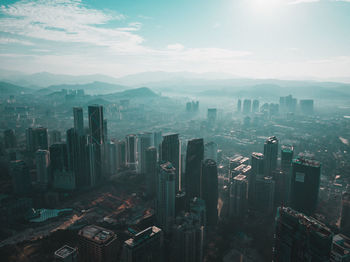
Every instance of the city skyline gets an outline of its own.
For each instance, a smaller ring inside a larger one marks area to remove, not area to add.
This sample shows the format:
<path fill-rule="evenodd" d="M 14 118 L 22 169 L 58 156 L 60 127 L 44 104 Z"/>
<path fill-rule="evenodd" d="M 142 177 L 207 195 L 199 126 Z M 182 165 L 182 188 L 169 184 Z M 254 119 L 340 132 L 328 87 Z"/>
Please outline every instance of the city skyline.
<path fill-rule="evenodd" d="M 127 1 L 85 1 L 65 0 L 59 1 L 42 0 L 38 1 L 3 1 L 0 11 L 0 54 L 2 61 L 1 69 L 18 71 L 29 74 L 46 71 L 57 74 L 85 75 L 90 74 L 104 74 L 115 77 L 149 71 L 212 73 L 217 77 L 233 78 L 238 77 L 333 80 L 342 81 L 350 77 L 350 35 L 349 30 L 350 20 L 347 14 L 350 12 L 350 2 L 345 0 L 284 0 L 190 1 L 177 1 L 172 3 L 159 1 L 139 1 L 131 3 Z"/>

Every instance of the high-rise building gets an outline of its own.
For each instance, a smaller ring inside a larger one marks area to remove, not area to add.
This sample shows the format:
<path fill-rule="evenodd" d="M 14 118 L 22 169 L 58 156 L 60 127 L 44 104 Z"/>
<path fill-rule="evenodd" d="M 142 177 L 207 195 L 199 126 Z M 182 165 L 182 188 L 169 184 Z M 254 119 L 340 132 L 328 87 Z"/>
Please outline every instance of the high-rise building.
<path fill-rule="evenodd" d="M 314 219 L 296 211 L 288 207 L 279 207 L 276 215 L 275 232 L 275 240 L 273 251 L 273 261 L 293 262 L 296 261 L 330 261 L 330 257 L 332 245 L 333 234 L 330 229 L 320 222 Z"/>
<path fill-rule="evenodd" d="M 333 236 L 333 242 L 331 254 L 330 262 L 349 262 L 350 260 L 350 238 L 347 236 L 340 234 Z"/>
<path fill-rule="evenodd" d="M 350 237 L 350 193 L 348 189 L 348 192 L 343 193 L 342 198 L 341 216 L 340 227 L 340 231 L 344 234 Z"/>
<path fill-rule="evenodd" d="M 114 141 L 112 140 L 107 143 L 107 166 L 108 172 L 106 172 L 110 175 L 114 175 L 116 174 L 118 169 L 117 162 L 117 143 Z"/>
<path fill-rule="evenodd" d="M 217 153 L 218 145 L 214 142 L 211 141 L 211 142 L 206 143 L 204 146 L 204 160 L 209 159 L 211 159 L 217 162 Z"/>
<path fill-rule="evenodd" d="M 175 197 L 176 193 L 175 186 L 175 180 L 176 170 L 170 162 L 165 162 L 160 164 L 158 173 L 157 194 L 156 209 L 157 221 L 160 226 L 165 232 L 169 232 L 174 221 L 175 217 Z"/>
<path fill-rule="evenodd" d="M 163 139 L 162 136 L 162 131 L 157 131 L 153 133 L 153 145 L 157 150 L 158 153 L 159 149 L 159 148 L 161 144 Z"/>
<path fill-rule="evenodd" d="M 16 147 L 17 143 L 17 142 L 14 130 L 13 129 L 9 129 L 4 131 L 4 145 L 6 149 L 11 148 L 12 148 Z"/>
<path fill-rule="evenodd" d="M 83 108 L 79 107 L 74 107 L 73 109 L 74 125 L 74 129 L 78 135 L 84 135 L 84 125 L 83 112 Z"/>
<path fill-rule="evenodd" d="M 124 242 L 123 250 L 122 255 L 121 262 L 148 262 L 152 261 L 156 262 L 160 262 L 164 261 L 163 254 L 163 231 L 159 228 L 155 226 L 152 226 L 136 234 L 132 237 Z"/>
<path fill-rule="evenodd" d="M 61 132 L 57 130 L 52 130 L 50 131 L 49 132 L 49 139 L 50 143 L 49 144 L 51 145 L 56 143 L 60 143 L 61 141 Z"/>
<path fill-rule="evenodd" d="M 168 134 L 163 136 L 163 140 L 161 146 L 161 160 L 164 161 L 168 161 L 172 164 L 175 169 L 176 175 L 175 181 L 175 185 L 176 191 L 180 191 L 182 186 L 181 165 L 181 147 L 178 134 Z"/>
<path fill-rule="evenodd" d="M 201 138 L 199 139 L 193 139 L 188 141 L 186 157 L 186 169 L 185 173 L 186 179 L 186 193 L 189 199 L 196 197 L 200 197 L 201 177 L 201 169 L 202 161 L 204 157 L 204 146 L 203 139 Z"/>
<path fill-rule="evenodd" d="M 26 129 L 26 136 L 27 150 L 34 152 L 39 149 L 47 150 L 48 148 L 48 134 L 47 129 L 42 127 L 37 127 L 39 128 L 30 128 Z"/>
<path fill-rule="evenodd" d="M 264 164 L 264 157 L 263 153 L 253 152 L 251 156 L 251 173 L 249 177 L 248 175 L 248 182 L 249 186 L 248 189 L 248 199 L 250 207 L 254 206 L 255 202 L 254 197 L 255 199 L 255 185 L 256 179 L 263 177 L 264 177 L 264 171 L 265 173 Z"/>
<path fill-rule="evenodd" d="M 77 262 L 78 260 L 78 253 L 76 248 L 73 248 L 67 245 L 65 245 L 59 249 L 54 253 L 55 261 L 56 262 Z"/>
<path fill-rule="evenodd" d="M 188 210 L 188 203 L 186 195 L 186 192 L 182 191 L 180 191 L 176 194 L 175 199 L 175 214 L 176 216 L 180 214 L 183 210 L 184 211 Z"/>
<path fill-rule="evenodd" d="M 318 200 L 318 196 L 320 183 L 320 176 L 321 166 L 319 162 L 307 159 L 302 157 L 297 157 L 299 158 L 294 159 L 292 163 L 291 193 L 291 207 L 296 210 L 304 213 L 308 215 L 313 214 L 316 209 Z"/>
<path fill-rule="evenodd" d="M 233 178 L 231 184 L 230 182 L 229 195 L 229 216 L 232 217 L 242 218 L 245 215 L 248 205 L 247 206 L 248 200 L 248 180 L 246 176 L 242 175 L 238 175 Z"/>
<path fill-rule="evenodd" d="M 152 145 L 152 141 L 153 135 L 152 133 L 141 133 L 143 134 L 139 134 L 137 139 L 138 143 L 138 172 L 144 174 L 145 174 L 146 170 L 146 150 Z"/>
<path fill-rule="evenodd" d="M 39 184 L 41 186 L 45 188 L 47 187 L 50 182 L 49 166 L 50 164 L 50 154 L 48 150 L 41 150 L 39 149 L 35 154 L 35 159 L 37 174 L 37 181 Z"/>
<path fill-rule="evenodd" d="M 89 130 L 90 138 L 90 143 L 97 144 L 103 144 L 105 140 L 104 135 L 105 134 L 103 120 L 104 122 L 103 115 L 103 107 L 99 105 L 90 105 L 92 106 L 88 106 Z"/>
<path fill-rule="evenodd" d="M 203 260 L 204 231 L 204 226 L 201 225 L 197 215 L 193 213 L 186 212 L 182 212 L 176 219 L 173 229 L 173 234 L 171 246 L 172 248 L 171 256 L 175 262 L 202 262 Z"/>
<path fill-rule="evenodd" d="M 217 208 L 218 202 L 218 181 L 217 166 L 215 161 L 211 159 L 206 159 L 208 160 L 202 161 L 201 176 L 200 182 L 201 184 L 201 198 L 205 201 L 206 205 L 207 223 L 209 225 L 216 225 L 218 218 L 218 212 Z"/>
<path fill-rule="evenodd" d="M 274 197 L 275 207 L 283 206 L 287 206 L 289 205 L 290 185 L 290 179 L 291 177 L 289 172 L 285 172 L 282 170 L 277 170 L 273 172 L 273 178 L 275 182 L 275 195 Z"/>
<path fill-rule="evenodd" d="M 243 104 L 243 113 L 246 114 L 250 114 L 251 112 L 251 100 L 249 99 L 244 99 Z"/>
<path fill-rule="evenodd" d="M 276 137 L 274 136 L 272 136 L 267 139 L 264 144 L 264 171 L 265 169 L 264 175 L 267 176 L 272 176 L 272 172 L 277 168 L 278 148 L 278 141 Z"/>
<path fill-rule="evenodd" d="M 12 180 L 13 188 L 13 192 L 18 195 L 24 195 L 30 193 L 31 189 L 31 179 L 29 171 L 29 168 L 25 162 L 21 160 L 17 160 L 15 161 L 11 161 L 10 164 L 10 173 Z"/>
<path fill-rule="evenodd" d="M 204 200 L 200 198 L 196 197 L 193 198 L 189 200 L 189 212 L 194 213 L 192 214 L 196 215 L 200 225 L 204 226 L 205 227 L 207 223 L 206 218 L 207 218 L 206 213 L 206 204 Z"/>
<path fill-rule="evenodd" d="M 146 150 L 145 155 L 145 169 L 146 179 L 147 189 L 147 193 L 152 196 L 156 194 L 157 176 L 157 151 L 155 147 L 150 147 Z"/>
<path fill-rule="evenodd" d="M 80 230 L 78 234 L 79 240 L 79 255 L 80 261 L 89 262 L 111 262 L 115 261 L 118 254 L 118 249 L 119 245 L 118 241 L 117 236 L 113 231 L 100 227 L 93 225 L 89 225 Z"/>
<path fill-rule="evenodd" d="M 215 108 L 208 108 L 207 115 L 207 119 L 210 126 L 211 124 L 211 126 L 215 124 L 217 117 L 217 109 Z"/>
<path fill-rule="evenodd" d="M 290 172 L 291 167 L 294 153 L 294 147 L 289 145 L 282 145 L 281 148 L 281 167 L 284 172 Z"/>
<path fill-rule="evenodd" d="M 273 212 L 274 204 L 274 198 L 275 182 L 272 177 L 260 177 L 256 179 L 255 184 L 254 204 L 254 208 L 260 212 L 265 214 L 270 216 Z"/>
<path fill-rule="evenodd" d="M 118 164 L 118 169 L 120 169 L 126 166 L 127 161 L 126 160 L 127 155 L 126 148 L 126 141 L 124 140 L 118 142 L 118 146 L 117 147 L 118 151 L 117 155 L 118 159 L 117 166 Z"/>
<path fill-rule="evenodd" d="M 293 98 L 292 95 L 291 95 L 284 97 L 280 97 L 280 105 L 279 103 L 282 112 L 289 113 L 295 113 L 297 104 L 297 99 Z"/>
<path fill-rule="evenodd" d="M 241 112 L 242 103 L 241 99 L 238 99 L 237 106 L 237 112 Z"/>
<path fill-rule="evenodd" d="M 300 105 L 300 109 L 302 113 L 308 115 L 312 115 L 314 111 L 314 100 L 310 99 L 299 100 Z"/>
<path fill-rule="evenodd" d="M 255 100 L 257 99 L 253 100 L 252 108 L 252 112 L 255 113 L 259 112 L 259 100 Z"/>
<path fill-rule="evenodd" d="M 126 136 L 126 144 L 127 162 L 127 166 L 131 169 L 135 170 L 136 169 L 137 161 L 137 139 L 136 135 L 132 134 Z"/>

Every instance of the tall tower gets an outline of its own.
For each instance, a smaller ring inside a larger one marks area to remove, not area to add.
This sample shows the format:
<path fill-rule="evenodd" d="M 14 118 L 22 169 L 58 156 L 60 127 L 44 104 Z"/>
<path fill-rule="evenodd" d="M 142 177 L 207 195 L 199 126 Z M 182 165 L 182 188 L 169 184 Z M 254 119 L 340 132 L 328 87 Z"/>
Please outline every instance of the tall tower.
<path fill-rule="evenodd" d="M 255 113 L 259 112 L 259 100 L 255 100 L 257 99 L 253 100 L 252 108 L 252 112 Z"/>
<path fill-rule="evenodd" d="M 27 150 L 34 152 L 39 149 L 47 150 L 48 148 L 48 135 L 47 128 L 42 127 L 39 127 L 34 129 L 30 128 L 26 129 L 26 134 Z"/>
<path fill-rule="evenodd" d="M 135 170 L 136 168 L 136 164 L 137 144 L 137 139 L 136 135 L 132 134 L 126 136 L 126 144 L 127 162 L 127 166 L 132 169 Z"/>
<path fill-rule="evenodd" d="M 244 99 L 243 104 L 243 113 L 246 114 L 250 114 L 251 112 L 251 100 L 249 99 Z"/>
<path fill-rule="evenodd" d="M 255 183 L 258 178 L 260 178 L 264 177 L 264 171 L 265 173 L 264 166 L 264 157 L 263 153 L 253 152 L 251 156 L 251 174 L 248 178 L 248 185 L 249 183 L 248 191 L 248 195 L 249 205 L 252 206 L 254 205 L 255 189 Z"/>
<path fill-rule="evenodd" d="M 39 184 L 45 188 L 47 187 L 50 181 L 49 173 L 50 155 L 49 151 L 45 150 L 37 150 L 35 154 L 35 159 L 37 174 L 37 180 Z"/>
<path fill-rule="evenodd" d="M 13 190 L 15 194 L 20 195 L 24 195 L 29 193 L 31 189 L 31 178 L 29 172 L 29 168 L 24 161 L 20 160 L 10 161 L 10 174 L 12 178 Z"/>
<path fill-rule="evenodd" d="M 281 167 L 284 172 L 289 172 L 291 168 L 293 157 L 294 151 L 294 147 L 292 146 L 286 145 L 282 145 L 281 150 Z"/>
<path fill-rule="evenodd" d="M 294 159 L 292 163 L 291 195 L 291 207 L 300 212 L 310 215 L 314 213 L 316 209 L 318 200 L 318 196 L 320 183 L 320 176 L 321 166 L 319 162 L 303 158 L 304 157 L 299 157 Z"/>
<path fill-rule="evenodd" d="M 241 113 L 239 112 L 241 112 L 242 103 L 241 99 L 238 99 L 237 106 L 237 112 Z"/>
<path fill-rule="evenodd" d="M 204 159 L 211 159 L 217 162 L 217 153 L 218 145 L 214 142 L 211 141 L 211 142 L 206 143 L 204 147 Z"/>
<path fill-rule="evenodd" d="M 235 176 L 230 184 L 229 203 L 229 216 L 232 217 L 236 217 L 240 218 L 244 217 L 246 211 L 248 206 L 247 207 L 248 195 L 248 180 L 246 176 L 240 174 L 240 175 Z"/>
<path fill-rule="evenodd" d="M 350 193 L 349 189 L 347 193 L 346 191 L 342 196 L 342 205 L 341 214 L 340 229 L 342 233 L 350 237 Z"/>
<path fill-rule="evenodd" d="M 193 139 L 188 141 L 187 151 L 186 158 L 186 173 L 185 171 L 186 179 L 186 193 L 189 199 L 196 197 L 200 197 L 201 193 L 200 191 L 201 183 L 201 169 L 202 161 L 204 157 L 204 146 L 203 139 L 202 138 L 198 139 Z"/>
<path fill-rule="evenodd" d="M 90 143 L 96 144 L 100 145 L 104 143 L 105 139 L 104 140 L 104 135 L 103 112 L 103 107 L 99 105 L 92 105 L 88 107 L 89 128 L 90 136 Z"/>
<path fill-rule="evenodd" d="M 276 169 L 277 165 L 278 149 L 278 141 L 276 137 L 275 136 L 271 136 L 273 137 L 269 137 L 265 142 L 264 147 L 264 171 L 265 169 L 264 175 L 267 176 L 272 176 L 272 172 Z"/>
<path fill-rule="evenodd" d="M 151 146 L 152 142 L 152 138 L 153 134 L 151 133 L 143 133 L 138 135 L 138 172 L 144 174 L 146 171 L 146 150 Z"/>
<path fill-rule="evenodd" d="M 118 159 L 118 169 L 122 168 L 126 166 L 126 158 L 127 154 L 126 149 L 126 141 L 124 140 L 120 141 L 119 140 L 117 147 L 118 151 L 117 155 Z"/>
<path fill-rule="evenodd" d="M 172 164 L 175 169 L 176 178 L 175 179 L 175 185 L 176 191 L 180 191 L 182 186 L 181 165 L 181 147 L 178 134 L 168 134 L 163 136 L 163 140 L 161 146 L 161 160 L 164 161 L 168 161 Z"/>
<path fill-rule="evenodd" d="M 80 107 L 75 107 L 73 108 L 74 124 L 74 130 L 75 130 L 77 134 L 82 135 L 84 134 L 84 128 L 83 113 L 83 109 Z"/>
<path fill-rule="evenodd" d="M 156 191 L 157 177 L 157 151 L 155 147 L 150 147 L 146 150 L 145 155 L 145 169 L 146 177 L 147 191 L 149 195 L 155 195 Z"/>
<path fill-rule="evenodd" d="M 169 232 L 174 221 L 175 217 L 175 177 L 176 171 L 170 162 L 165 162 L 159 166 L 158 178 L 157 189 L 157 202 L 156 207 L 157 221 L 159 225 L 163 228 L 165 232 Z"/>
<path fill-rule="evenodd" d="M 218 202 L 218 181 L 217 166 L 215 161 L 211 159 L 206 159 L 208 160 L 202 161 L 201 176 L 201 198 L 205 201 L 206 205 L 207 217 L 207 221 L 208 225 L 216 225 L 218 218 L 218 212 L 217 208 Z"/>

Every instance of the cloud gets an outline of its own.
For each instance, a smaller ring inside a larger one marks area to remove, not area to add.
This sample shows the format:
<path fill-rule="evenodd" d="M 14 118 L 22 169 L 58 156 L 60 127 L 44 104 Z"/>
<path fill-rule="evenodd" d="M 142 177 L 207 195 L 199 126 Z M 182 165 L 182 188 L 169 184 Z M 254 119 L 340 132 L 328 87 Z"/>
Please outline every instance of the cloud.
<path fill-rule="evenodd" d="M 13 38 L 7 38 L 3 37 L 5 38 L 0 38 L 0 44 L 19 44 L 29 46 L 33 45 L 35 44 L 29 41 Z"/>
<path fill-rule="evenodd" d="M 306 3 L 313 3 L 321 1 L 319 0 L 291 0 L 293 1 L 289 1 L 288 4 L 292 5 Z"/>
<path fill-rule="evenodd" d="M 172 50 L 179 51 L 184 49 L 184 46 L 181 44 L 177 43 L 175 44 L 171 44 L 166 47 L 170 50 Z"/>
<path fill-rule="evenodd" d="M 124 20 L 125 16 L 120 14 L 92 9 L 84 5 L 81 1 L 75 0 L 60 0 L 56 1 L 50 0 L 31 1 L 23 0 L 13 4 L 7 5 L 2 5 L 0 11 L 3 16 L 0 20 L 0 31 L 17 35 L 57 42 L 84 43 L 100 46 L 107 46 L 115 49 L 119 48 L 124 52 L 135 49 L 143 42 L 143 38 L 136 34 L 131 31 L 139 31 L 141 23 L 132 23 L 126 28 L 117 28 L 105 27 L 109 22 Z"/>

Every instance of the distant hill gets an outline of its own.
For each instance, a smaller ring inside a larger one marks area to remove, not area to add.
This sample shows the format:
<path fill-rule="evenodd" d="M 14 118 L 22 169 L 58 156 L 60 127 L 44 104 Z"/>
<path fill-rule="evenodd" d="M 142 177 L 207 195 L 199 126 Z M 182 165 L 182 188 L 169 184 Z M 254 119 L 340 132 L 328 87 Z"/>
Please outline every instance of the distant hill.
<path fill-rule="evenodd" d="M 113 93 L 102 96 L 105 97 L 107 99 L 124 99 L 143 98 L 154 98 L 159 96 L 150 89 L 146 87 L 142 87 L 140 88 L 126 90 L 122 92 Z"/>
<path fill-rule="evenodd" d="M 12 95 L 24 93 L 30 93 L 34 90 L 32 90 L 28 88 L 23 87 L 16 85 L 11 84 L 6 82 L 0 82 L 0 94 L 3 95 Z"/>

